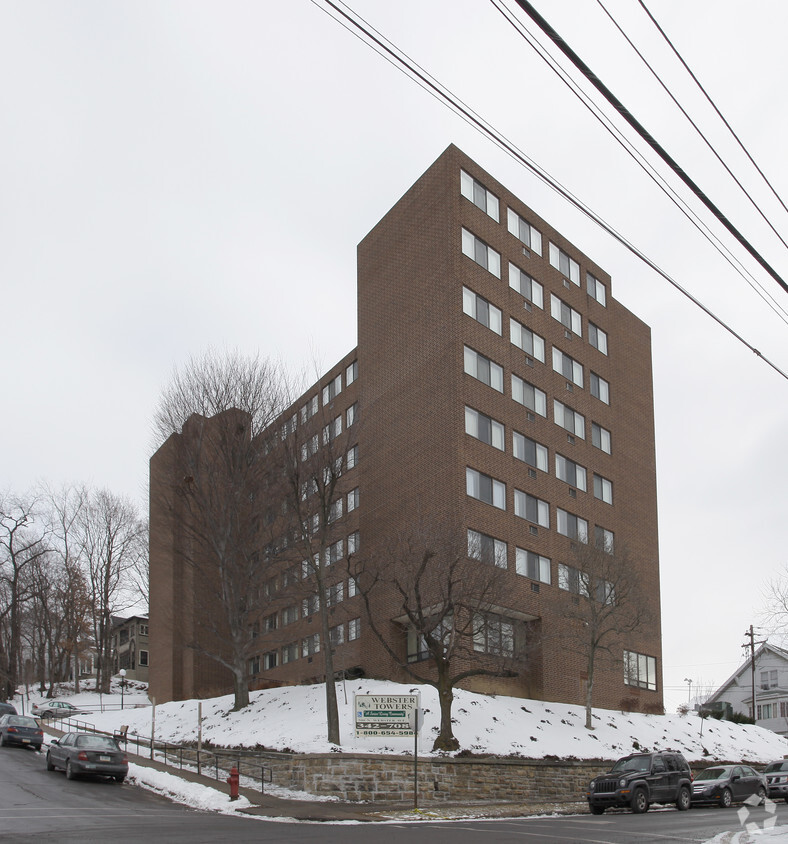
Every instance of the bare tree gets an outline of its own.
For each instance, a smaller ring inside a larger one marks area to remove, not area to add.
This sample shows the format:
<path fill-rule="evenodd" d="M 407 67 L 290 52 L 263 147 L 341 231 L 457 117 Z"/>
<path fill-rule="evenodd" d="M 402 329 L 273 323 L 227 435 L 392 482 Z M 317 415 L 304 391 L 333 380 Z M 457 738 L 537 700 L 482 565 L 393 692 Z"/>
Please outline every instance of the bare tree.
<path fill-rule="evenodd" d="M 281 485 L 282 473 L 274 465 L 269 427 L 284 409 L 287 393 L 281 368 L 269 362 L 232 353 L 207 352 L 176 372 L 160 399 L 153 422 L 158 444 L 177 434 L 166 449 L 168 483 L 152 485 L 152 507 L 177 513 L 182 539 L 176 551 L 190 573 L 195 604 L 193 629 L 187 635 L 186 645 L 227 669 L 233 679 L 236 710 L 249 703 L 249 656 L 254 652 L 261 607 L 261 590 L 271 566 L 270 555 L 263 552 L 280 516 L 271 493 Z"/>
<path fill-rule="evenodd" d="M 622 644 L 627 637 L 641 629 L 650 619 L 647 603 L 644 599 L 635 569 L 626 549 L 622 547 L 614 548 L 610 539 L 601 538 L 596 543 L 573 543 L 572 565 L 559 564 L 559 585 L 573 594 L 563 613 L 564 623 L 561 638 L 564 647 L 585 659 L 587 676 L 586 699 L 586 728 L 592 730 L 592 711 L 595 671 L 600 660 L 619 658 Z"/>
<path fill-rule="evenodd" d="M 30 600 L 32 592 L 29 573 L 35 563 L 46 551 L 46 531 L 36 520 L 38 501 L 33 498 L 20 498 L 7 495 L 0 498 L 0 601 L 0 699 L 6 699 L 13 695 L 20 678 L 23 615 L 26 602 Z"/>
<path fill-rule="evenodd" d="M 355 577 L 364 602 L 367 622 L 388 655 L 416 681 L 433 686 L 437 690 L 441 713 L 440 728 L 433 750 L 458 750 L 459 743 L 452 731 L 452 707 L 455 687 L 464 680 L 476 676 L 513 677 L 525 660 L 525 624 L 505 608 L 504 573 L 495 557 L 495 550 L 471 537 L 460 536 L 451 528 L 423 523 L 410 532 L 397 535 L 389 544 L 389 553 L 374 559 L 355 557 L 349 561 L 351 576 Z M 401 628 L 404 647 L 395 648 L 390 631 L 392 620 Z M 386 615 L 381 614 L 382 605 L 390 609 Z"/>
<path fill-rule="evenodd" d="M 776 575 L 767 581 L 762 591 L 764 605 L 759 614 L 763 623 L 771 637 L 775 638 L 783 644 L 788 640 L 788 563 L 785 563 Z"/>
<path fill-rule="evenodd" d="M 85 568 L 91 604 L 93 636 L 96 653 L 97 687 L 104 694 L 109 693 L 113 670 L 112 649 L 112 615 L 127 607 L 127 576 L 129 571 L 147 551 L 145 544 L 146 534 L 135 506 L 129 501 L 106 490 L 90 492 L 77 520 L 80 552 Z"/>
<path fill-rule="evenodd" d="M 278 462 L 284 467 L 285 482 L 282 489 L 285 512 L 285 533 L 292 548 L 298 552 L 309 595 L 307 602 L 315 602 L 320 621 L 320 641 L 324 664 L 328 742 L 341 744 L 330 620 L 332 577 L 336 564 L 344 556 L 342 523 L 348 511 L 357 505 L 355 494 L 342 479 L 346 471 L 355 465 L 355 446 L 358 434 L 358 413 L 356 404 L 337 415 L 325 401 L 318 412 L 316 398 L 284 420 L 279 438 L 282 457 Z"/>

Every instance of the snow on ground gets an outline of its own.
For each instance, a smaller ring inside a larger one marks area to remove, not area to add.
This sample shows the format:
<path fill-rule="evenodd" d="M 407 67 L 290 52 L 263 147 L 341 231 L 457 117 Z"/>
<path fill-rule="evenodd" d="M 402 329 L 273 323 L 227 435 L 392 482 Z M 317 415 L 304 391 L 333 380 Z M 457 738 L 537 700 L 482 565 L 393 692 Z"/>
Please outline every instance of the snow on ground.
<path fill-rule="evenodd" d="M 501 696 L 485 696 L 457 689 L 453 709 L 454 731 L 462 750 L 478 754 L 511 755 L 533 758 L 615 759 L 632 752 L 665 749 L 680 750 L 689 761 L 743 761 L 762 765 L 788 754 L 788 740 L 763 728 L 676 714 L 663 716 L 595 709 L 593 716 L 594 730 L 586 731 L 583 707 Z M 239 712 L 232 711 L 232 695 L 202 701 L 202 739 L 205 744 L 224 747 L 259 748 L 315 753 L 341 750 L 326 741 L 324 686 L 308 685 L 252 692 L 250 706 Z M 425 716 L 419 752 L 428 756 L 440 722 L 437 694 L 432 687 L 368 680 L 339 683 L 337 687 L 343 752 L 378 753 L 412 753 L 412 740 L 356 738 L 353 734 L 353 694 L 408 694 L 420 692 Z M 120 705 L 120 695 L 103 696 L 104 713 L 100 711 L 98 696 L 88 691 L 75 696 L 65 692 L 57 697 L 94 711 L 81 719 L 108 733 L 129 724 L 129 732 L 150 738 L 152 707 L 106 709 Z M 155 717 L 156 740 L 172 742 L 196 742 L 198 734 L 197 700 L 158 704 Z M 125 706 L 148 703 L 144 688 L 125 691 Z M 25 710 L 41 696 L 32 694 Z"/>

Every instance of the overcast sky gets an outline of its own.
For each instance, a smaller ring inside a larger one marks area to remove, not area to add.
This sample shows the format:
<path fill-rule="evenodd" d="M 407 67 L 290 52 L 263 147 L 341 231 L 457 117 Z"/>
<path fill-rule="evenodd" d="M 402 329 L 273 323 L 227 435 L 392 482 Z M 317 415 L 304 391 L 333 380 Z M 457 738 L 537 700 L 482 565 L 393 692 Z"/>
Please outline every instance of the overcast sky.
<path fill-rule="evenodd" d="M 669 708 L 687 697 L 685 678 L 711 686 L 724 681 L 741 660 L 742 633 L 758 619 L 764 584 L 788 559 L 784 535 L 788 383 L 557 195 L 327 16 L 321 0 L 36 2 L 0 0 L 0 264 L 3 409 L 0 415 L 0 487 L 21 493 L 38 482 L 86 482 L 131 496 L 145 508 L 152 410 L 174 367 L 210 345 L 281 358 L 291 369 L 328 368 L 356 344 L 356 244 L 451 141 L 459 146 L 612 275 L 614 296 L 652 327 L 660 518 L 665 697 Z M 352 6 L 782 368 L 788 370 L 787 327 L 647 179 L 488 1 L 480 0 L 354 0 Z M 784 37 L 788 7 L 778 0 L 754 0 L 746 8 L 728 0 L 650 0 L 648 5 L 777 189 L 788 199 Z M 786 278 L 787 253 L 735 189 L 593 0 L 535 1 L 535 5 Z M 787 216 L 757 180 L 634 0 L 606 0 L 605 4 L 689 109 L 787 240 Z M 735 253 L 786 309 L 788 296 L 737 247 Z"/>

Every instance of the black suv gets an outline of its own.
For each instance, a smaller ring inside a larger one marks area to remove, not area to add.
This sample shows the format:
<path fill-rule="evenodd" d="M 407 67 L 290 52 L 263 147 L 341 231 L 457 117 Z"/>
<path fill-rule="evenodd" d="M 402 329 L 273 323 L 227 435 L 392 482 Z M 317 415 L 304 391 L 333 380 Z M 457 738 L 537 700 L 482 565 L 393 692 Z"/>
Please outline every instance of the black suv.
<path fill-rule="evenodd" d="M 692 794 L 692 780 L 689 765 L 682 755 L 676 752 L 659 752 L 634 754 L 619 759 L 609 772 L 593 779 L 586 794 L 592 814 L 601 814 L 609 807 L 630 807 L 634 813 L 641 813 L 647 811 L 651 803 L 674 803 L 679 810 L 690 809 Z"/>

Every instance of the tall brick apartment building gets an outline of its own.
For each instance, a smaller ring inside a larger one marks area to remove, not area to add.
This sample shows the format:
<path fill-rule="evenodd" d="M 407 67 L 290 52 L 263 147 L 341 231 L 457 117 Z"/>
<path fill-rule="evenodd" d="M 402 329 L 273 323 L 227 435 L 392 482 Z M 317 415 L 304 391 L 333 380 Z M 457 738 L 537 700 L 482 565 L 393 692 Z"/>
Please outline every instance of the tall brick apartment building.
<path fill-rule="evenodd" d="M 653 401 L 649 328 L 613 298 L 610 276 L 458 149 L 450 145 L 358 246 L 358 345 L 300 398 L 283 418 L 302 429 L 316 421 L 353 432 L 331 552 L 337 563 L 361 547 L 374 558 L 383 535 L 428 515 L 456 523 L 472 557 L 482 546 L 493 549 L 506 579 L 506 606 L 499 607 L 501 641 L 513 642 L 510 625 L 520 619 L 539 632 L 539 646 L 528 650 L 529 669 L 516 678 L 476 679 L 473 688 L 564 702 L 585 702 L 585 665 L 554 637 L 579 589 L 571 567 L 573 546 L 584 541 L 626 545 L 652 620 L 623 644 L 614 661 L 600 666 L 595 679 L 595 705 L 617 708 L 624 697 L 638 697 L 641 705 L 661 706 L 661 642 Z M 179 537 L 177 509 L 165 511 L 154 504 L 156 487 L 165 482 L 169 440 L 151 460 L 151 691 L 159 701 L 230 691 L 228 676 L 184 645 L 190 626 L 189 579 L 177 559 Z M 263 611 L 258 653 L 250 661 L 257 684 L 322 681 L 322 651 L 313 604 L 288 591 L 288 572 L 281 572 L 275 598 Z M 334 668 L 378 677 L 405 678 L 368 629 L 360 595 L 339 563 L 332 595 Z M 376 607 L 402 656 L 415 640 L 396 624 L 396 608 Z"/>

